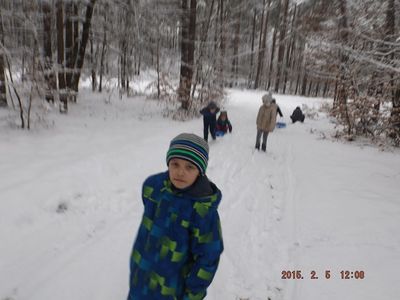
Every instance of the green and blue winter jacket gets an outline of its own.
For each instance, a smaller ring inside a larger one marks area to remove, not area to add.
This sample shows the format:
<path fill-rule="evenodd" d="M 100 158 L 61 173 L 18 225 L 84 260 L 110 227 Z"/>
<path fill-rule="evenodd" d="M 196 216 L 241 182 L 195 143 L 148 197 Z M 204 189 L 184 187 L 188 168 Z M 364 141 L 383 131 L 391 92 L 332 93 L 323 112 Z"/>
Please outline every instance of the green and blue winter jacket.
<path fill-rule="evenodd" d="M 128 300 L 156 300 L 160 299 L 183 300 L 199 300 L 205 297 L 207 288 L 210 284 L 216 272 L 220 255 L 223 250 L 223 243 L 219 217 L 217 208 L 222 196 L 218 188 L 204 176 L 199 177 L 192 186 L 184 190 L 178 190 L 173 187 L 169 179 L 168 172 L 163 172 L 149 177 L 143 184 L 142 195 L 144 206 L 144 212 L 137 236 L 132 251 L 130 272 L 130 287 Z"/>

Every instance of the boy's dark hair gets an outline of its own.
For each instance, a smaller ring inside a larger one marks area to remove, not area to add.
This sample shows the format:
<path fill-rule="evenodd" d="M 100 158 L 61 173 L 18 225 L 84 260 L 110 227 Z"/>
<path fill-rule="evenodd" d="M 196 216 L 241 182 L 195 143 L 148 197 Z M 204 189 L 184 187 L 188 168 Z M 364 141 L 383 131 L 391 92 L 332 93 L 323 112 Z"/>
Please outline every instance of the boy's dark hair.
<path fill-rule="evenodd" d="M 216 109 L 217 107 L 216 103 L 213 101 L 211 101 L 208 106 L 209 109 Z"/>

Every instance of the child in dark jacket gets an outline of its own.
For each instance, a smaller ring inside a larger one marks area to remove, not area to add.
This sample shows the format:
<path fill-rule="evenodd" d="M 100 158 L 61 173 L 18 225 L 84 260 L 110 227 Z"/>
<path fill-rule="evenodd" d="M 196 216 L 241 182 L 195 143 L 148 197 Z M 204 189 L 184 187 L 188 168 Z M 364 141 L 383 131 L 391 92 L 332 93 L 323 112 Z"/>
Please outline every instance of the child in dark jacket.
<path fill-rule="evenodd" d="M 132 251 L 130 269 L 130 287 L 128 300 L 156 300 L 169 299 L 180 300 L 203 299 L 206 295 L 207 288 L 211 283 L 218 267 L 219 258 L 223 250 L 223 243 L 219 217 L 217 209 L 222 197 L 221 193 L 217 186 L 209 180 L 205 174 L 207 168 L 209 147 L 203 139 L 193 134 L 184 134 L 179 135 L 172 140 L 166 156 L 168 171 L 151 176 L 145 180 L 142 190 L 142 197 L 144 205 L 144 212 L 137 236 Z"/>
<path fill-rule="evenodd" d="M 298 121 L 302 122 L 303 124 L 305 117 L 305 116 L 300 108 L 301 107 L 296 107 L 296 109 L 295 109 L 290 117 L 292 121 L 292 123 L 294 123 Z"/>
<path fill-rule="evenodd" d="M 217 135 L 223 135 L 229 131 L 231 134 L 232 130 L 232 126 L 231 123 L 228 118 L 227 113 L 226 111 L 221 111 L 221 112 L 217 120 L 216 129 Z"/>
<path fill-rule="evenodd" d="M 280 117 L 283 117 L 283 114 L 279 106 L 279 105 L 276 104 L 276 103 L 276 99 L 274 98 L 273 97 L 272 102 L 274 105 L 275 103 L 277 108 L 277 115 L 278 113 Z"/>
<path fill-rule="evenodd" d="M 210 132 L 213 140 L 217 139 L 215 133 L 216 129 L 216 115 L 219 111 L 220 110 L 215 103 L 215 102 L 211 101 L 208 105 L 208 106 L 200 110 L 200 112 L 203 116 L 203 132 L 204 140 L 208 142 L 208 133 Z"/>

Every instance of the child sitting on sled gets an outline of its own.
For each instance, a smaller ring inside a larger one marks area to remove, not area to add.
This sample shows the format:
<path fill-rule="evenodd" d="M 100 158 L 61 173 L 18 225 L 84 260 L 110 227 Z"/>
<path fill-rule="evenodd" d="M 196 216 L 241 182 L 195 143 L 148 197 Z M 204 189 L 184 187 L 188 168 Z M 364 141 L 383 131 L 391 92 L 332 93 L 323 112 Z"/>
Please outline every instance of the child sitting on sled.
<path fill-rule="evenodd" d="M 227 113 L 227 111 L 221 111 L 221 112 L 218 118 L 216 126 L 216 136 L 222 136 L 229 131 L 231 134 L 232 130 L 232 126 L 231 123 L 228 118 Z"/>

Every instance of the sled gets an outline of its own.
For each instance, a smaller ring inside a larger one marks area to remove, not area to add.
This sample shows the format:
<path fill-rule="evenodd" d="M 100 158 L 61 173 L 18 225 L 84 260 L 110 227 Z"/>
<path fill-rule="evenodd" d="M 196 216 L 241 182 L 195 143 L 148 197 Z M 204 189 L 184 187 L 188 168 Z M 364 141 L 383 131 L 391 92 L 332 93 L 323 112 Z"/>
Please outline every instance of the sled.
<path fill-rule="evenodd" d="M 277 128 L 285 128 L 286 127 L 286 123 L 284 122 L 277 122 L 276 125 Z"/>
<path fill-rule="evenodd" d="M 221 137 L 224 136 L 225 133 L 222 131 L 216 131 L 215 134 L 217 137 Z"/>

